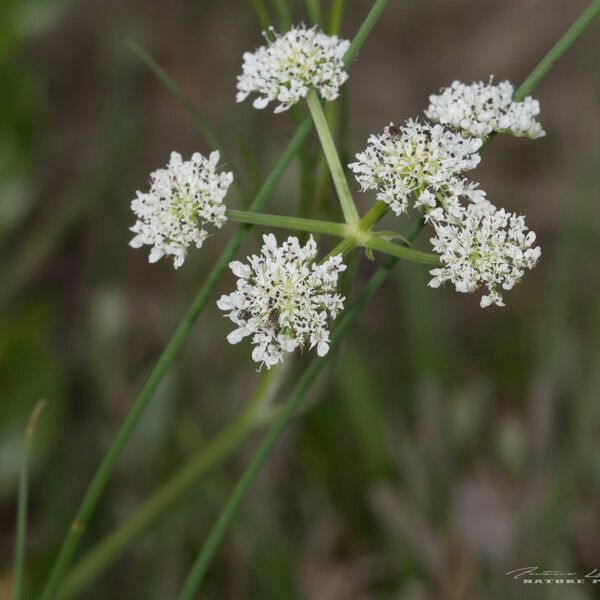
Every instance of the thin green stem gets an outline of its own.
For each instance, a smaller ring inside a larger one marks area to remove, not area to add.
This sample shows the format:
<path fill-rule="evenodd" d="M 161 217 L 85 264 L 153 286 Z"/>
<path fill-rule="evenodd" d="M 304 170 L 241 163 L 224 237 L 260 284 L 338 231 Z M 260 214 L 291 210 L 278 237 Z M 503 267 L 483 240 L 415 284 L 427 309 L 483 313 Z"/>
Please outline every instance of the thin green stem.
<path fill-rule="evenodd" d="M 439 265 L 439 259 L 436 255 L 412 249 L 384 239 L 376 233 L 369 235 L 360 234 L 352 236 L 352 229 L 346 224 L 287 216 L 273 215 L 234 210 L 227 210 L 228 219 L 238 222 L 302 231 L 318 234 L 324 234 L 351 239 L 353 245 L 348 244 L 348 252 L 355 244 L 413 262 L 430 265 Z M 368 215 L 367 224 L 375 223 L 375 215 L 381 211 L 379 206 L 375 212 Z"/>
<path fill-rule="evenodd" d="M 299 190 L 296 215 L 305 219 L 311 216 L 311 210 L 310 201 L 315 184 L 315 179 L 313 174 L 315 161 L 314 153 L 308 140 L 303 145 L 298 155 L 300 165 L 299 174 Z M 297 126 L 302 120 L 302 113 L 300 104 L 292 107 L 289 112 L 293 123 Z"/>
<path fill-rule="evenodd" d="M 263 31 L 266 31 L 272 23 L 272 21 L 267 9 L 264 4 L 263 0 L 251 0 L 254 13 L 257 21 Z"/>
<path fill-rule="evenodd" d="M 387 241 L 375 235 L 371 235 L 361 242 L 361 246 L 382 252 L 392 256 L 413 262 L 435 266 L 439 266 L 440 262 L 437 255 L 408 248 L 405 244 L 401 245 L 393 242 Z"/>
<path fill-rule="evenodd" d="M 330 35 L 334 35 L 338 33 L 340 29 L 342 16 L 344 10 L 345 0 L 334 0 L 330 11 L 328 23 L 327 28 L 327 33 Z"/>
<path fill-rule="evenodd" d="M 346 237 L 348 234 L 348 226 L 344 223 L 338 223 L 288 216 L 274 215 L 235 210 L 227 210 L 226 214 L 229 219 L 236 222 L 243 223 L 281 228 L 308 232 L 316 234 L 325 234 L 340 237 Z"/>
<path fill-rule="evenodd" d="M 23 599 L 25 554 L 27 522 L 27 510 L 29 479 L 29 465 L 33 438 L 39 417 L 46 403 L 45 399 L 37 402 L 33 410 L 27 425 L 25 436 L 25 441 L 20 473 L 18 494 L 16 524 L 15 549 L 14 585 L 13 600 L 19 600 Z"/>
<path fill-rule="evenodd" d="M 515 92 L 513 97 L 515 101 L 522 101 L 538 84 L 557 62 L 590 25 L 600 13 L 600 0 L 594 0 L 543 58 L 523 82 Z"/>
<path fill-rule="evenodd" d="M 385 202 L 381 201 L 377 201 L 362 218 L 359 225 L 360 229 L 364 231 L 370 231 L 374 226 L 387 212 L 389 207 Z"/>
<path fill-rule="evenodd" d="M 42 600 L 50 600 L 55 598 L 62 580 L 89 519 L 114 470 L 118 458 L 157 387 L 183 344 L 193 325 L 209 299 L 218 281 L 239 248 L 251 226 L 244 223 L 234 234 L 219 257 L 153 368 L 149 376 L 132 405 L 85 493 L 83 498 L 59 551 L 42 595 Z M 262 209 L 282 175 L 296 155 L 311 129 L 311 120 L 308 116 L 301 124 L 251 204 L 250 210 L 256 212 Z M 357 33 L 358 40 L 354 40 L 343 59 L 348 65 L 356 55 L 389 0 L 377 0 Z"/>
<path fill-rule="evenodd" d="M 359 221 L 359 216 L 351 194 L 347 180 L 342 166 L 322 107 L 316 92 L 313 90 L 307 95 L 307 101 L 309 109 L 323 149 L 346 222 L 351 223 L 355 223 Z"/>
<path fill-rule="evenodd" d="M 291 25 L 291 15 L 290 10 L 287 4 L 287 0 L 273 0 L 278 15 L 279 21 L 279 25 L 282 31 L 286 32 L 290 29 Z"/>
<path fill-rule="evenodd" d="M 362 218 L 359 223 L 358 228 L 361 232 L 365 233 L 370 232 L 376 223 L 386 214 L 388 207 L 386 203 L 382 201 L 377 201 Z M 357 237 L 349 237 L 341 242 L 329 252 L 328 257 L 338 254 L 344 255 L 360 245 Z"/>
<path fill-rule="evenodd" d="M 318 25 L 321 21 L 322 15 L 321 8 L 321 4 L 320 0 L 304 0 L 305 9 L 308 17 L 309 22 L 313 25 Z"/>
<path fill-rule="evenodd" d="M 361 48 L 389 2 L 389 0 L 376 0 L 373 5 L 350 44 L 343 59 L 344 66 L 348 67 L 356 57 L 360 49 Z"/>
<path fill-rule="evenodd" d="M 141 61 L 161 82 L 186 110 L 207 144 L 214 149 L 222 149 L 217 136 L 208 123 L 200 111 L 179 86 L 159 64 L 140 46 L 135 42 L 131 40 L 127 43 L 131 49 Z"/>
<path fill-rule="evenodd" d="M 195 562 L 186 579 L 178 598 L 182 600 L 193 600 L 203 580 L 204 576 L 242 501 L 261 469 L 273 447 L 284 429 L 295 414 L 302 399 L 316 378 L 334 354 L 337 347 L 366 304 L 385 279 L 397 260 L 392 258 L 377 270 L 351 307 L 344 313 L 332 335 L 330 349 L 326 357 L 313 359 L 278 414 L 222 510 L 215 524 L 210 531 Z"/>
<path fill-rule="evenodd" d="M 594 0 L 543 58 L 530 73 L 513 94 L 513 100 L 518 102 L 523 100 L 538 84 L 567 51 L 600 14 L 600 0 Z M 492 139 L 497 135 L 495 131 L 485 138 L 479 152 L 484 150 Z"/>

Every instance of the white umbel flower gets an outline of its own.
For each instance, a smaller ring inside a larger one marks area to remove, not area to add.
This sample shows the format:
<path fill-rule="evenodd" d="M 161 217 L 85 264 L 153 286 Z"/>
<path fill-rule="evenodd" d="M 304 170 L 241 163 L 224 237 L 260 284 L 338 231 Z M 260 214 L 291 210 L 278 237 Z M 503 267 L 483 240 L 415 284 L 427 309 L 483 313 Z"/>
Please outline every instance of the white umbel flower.
<path fill-rule="evenodd" d="M 483 137 L 493 132 L 501 132 L 533 139 L 545 136 L 545 132 L 535 118 L 540 112 L 539 102 L 530 96 L 526 97 L 522 102 L 513 102 L 514 86 L 508 81 L 503 81 L 495 86 L 490 78 L 489 83 L 474 82 L 470 85 L 455 81 L 448 87 L 440 90 L 440 95 L 430 95 L 430 104 L 425 113 L 428 118 L 457 130 L 461 130 L 478 137 Z"/>
<path fill-rule="evenodd" d="M 346 269 L 341 255 L 332 256 L 319 265 L 313 262 L 317 254 L 317 246 L 312 236 L 303 247 L 296 237 L 290 237 L 279 246 L 273 234 L 263 235 L 264 244 L 260 254 L 249 257 L 247 265 L 236 260 L 230 263 L 230 269 L 238 279 L 236 291 L 219 299 L 217 305 L 237 327 L 226 337 L 231 344 L 237 344 L 245 337 L 252 336 L 252 342 L 255 346 L 252 355 L 253 360 L 270 367 L 282 361 L 285 353 L 293 352 L 296 348 L 315 347 L 319 356 L 323 356 L 329 351 L 329 339 L 328 318 L 335 319 L 343 307 L 344 298 L 336 293 L 339 273 Z"/>
<path fill-rule="evenodd" d="M 462 220 L 452 219 L 448 222 L 434 222 L 436 237 L 431 239 L 434 251 L 439 254 L 443 266 L 430 271 L 433 278 L 428 285 L 435 288 L 447 281 L 452 282 L 457 292 L 470 293 L 484 286 L 488 292 L 481 297 L 480 306 L 484 308 L 492 304 L 504 306 L 503 300 L 499 290 L 509 290 L 520 281 L 527 269 L 532 269 L 536 264 L 541 254 L 540 246 L 533 247 L 536 237 L 534 232 L 528 230 L 523 216 L 498 209 L 489 202 L 485 200 L 475 204 L 468 204 L 463 210 Z"/>
<path fill-rule="evenodd" d="M 478 151 L 482 143 L 481 139 L 465 137 L 445 129 L 443 126 L 409 120 L 400 126 L 390 124 L 379 134 L 369 136 L 367 148 L 356 155 L 356 161 L 349 165 L 363 191 L 373 189 L 377 191 L 376 199 L 385 201 L 397 216 L 408 210 L 408 199 L 413 193 L 418 197 L 413 207 L 435 206 L 435 192 L 441 192 L 450 196 L 462 193 L 470 194 L 474 189 L 466 185 L 460 177 L 463 172 L 475 168 L 480 160 Z"/>
<path fill-rule="evenodd" d="M 241 102 L 254 92 L 257 96 L 252 103 L 256 109 L 264 109 L 272 100 L 279 103 L 273 112 L 279 113 L 287 110 L 293 105 L 306 96 L 311 89 L 315 89 L 323 99 L 330 100 L 337 98 L 340 87 L 348 78 L 342 59 L 349 46 L 349 42 L 334 36 L 328 36 L 315 27 L 307 29 L 303 25 L 293 28 L 283 35 L 279 35 L 271 28 L 264 34 L 268 44 L 259 48 L 254 53 L 246 52 L 243 56 L 242 74 L 237 78 L 237 102 Z"/>
<path fill-rule="evenodd" d="M 233 174 L 229 172 L 218 172 L 219 153 L 215 151 L 207 158 L 198 153 L 194 153 L 190 161 L 183 161 L 180 153 L 172 152 L 167 167 L 153 172 L 150 176 L 151 184 L 149 192 L 145 193 L 138 191 L 136 197 L 131 204 L 131 208 L 138 220 L 130 229 L 135 235 L 129 244 L 134 248 L 140 248 L 143 244 L 152 246 L 148 260 L 153 263 L 166 255 L 173 256 L 175 269 L 183 265 L 189 246 L 201 247 L 203 242 L 208 236 L 205 226 L 210 223 L 219 229 L 226 221 L 224 199 L 233 180 Z"/>

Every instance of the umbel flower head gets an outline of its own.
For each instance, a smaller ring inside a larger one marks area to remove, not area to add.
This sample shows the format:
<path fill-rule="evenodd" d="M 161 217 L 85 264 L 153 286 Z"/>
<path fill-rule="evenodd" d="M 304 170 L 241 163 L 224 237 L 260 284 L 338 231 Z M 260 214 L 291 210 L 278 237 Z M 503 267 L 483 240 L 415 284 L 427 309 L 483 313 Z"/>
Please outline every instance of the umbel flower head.
<path fill-rule="evenodd" d="M 478 151 L 482 143 L 481 139 L 465 137 L 450 131 L 441 126 L 413 120 L 409 120 L 399 126 L 392 124 L 384 128 L 383 133 L 370 135 L 366 149 L 356 155 L 356 161 L 349 165 L 363 191 L 373 189 L 377 191 L 376 198 L 388 204 L 395 214 L 399 215 L 407 211 L 409 197 L 414 193 L 417 197 L 415 208 L 426 205 L 432 207 L 436 205 L 435 192 L 442 192 L 450 196 L 460 194 L 475 195 L 478 200 L 481 194 L 474 187 L 468 185 L 459 177 L 463 172 L 475 168 L 480 160 Z"/>
<path fill-rule="evenodd" d="M 513 102 L 514 86 L 508 81 L 503 81 L 494 86 L 491 77 L 489 83 L 473 82 L 470 86 L 455 80 L 450 87 L 440 89 L 440 95 L 430 95 L 430 104 L 425 113 L 428 118 L 457 130 L 461 130 L 478 137 L 483 137 L 493 132 L 501 132 L 534 139 L 546 135 L 541 125 L 535 118 L 540 112 L 539 102 L 530 96 L 526 97 L 522 102 Z"/>
<path fill-rule="evenodd" d="M 342 59 L 349 46 L 349 42 L 334 36 L 328 36 L 315 27 L 307 29 L 302 25 L 292 29 L 283 35 L 279 35 L 271 28 L 264 35 L 268 44 L 257 49 L 254 53 L 246 52 L 243 56 L 242 74 L 237 77 L 237 102 L 241 102 L 253 93 L 257 95 L 253 102 L 253 106 L 258 109 L 264 109 L 272 100 L 279 103 L 273 112 L 279 113 L 287 110 L 293 105 L 306 96 L 311 89 L 315 89 L 323 99 L 330 100 L 337 98 L 340 87 L 348 77 Z"/>
<path fill-rule="evenodd" d="M 224 200 L 234 175 L 230 172 L 218 172 L 219 153 L 215 151 L 207 159 L 199 153 L 194 153 L 190 161 L 183 161 L 180 153 L 172 152 L 167 167 L 153 172 L 150 176 L 151 183 L 149 193 L 138 192 L 130 207 L 138 219 L 130 229 L 135 235 L 129 244 L 134 248 L 140 248 L 143 244 L 152 246 L 149 257 L 152 264 L 165 255 L 173 256 L 175 269 L 180 267 L 184 262 L 189 246 L 201 247 L 203 242 L 208 236 L 205 226 L 210 223 L 219 229 L 226 220 Z"/>
<path fill-rule="evenodd" d="M 339 273 L 346 269 L 341 255 L 332 256 L 319 265 L 313 262 L 317 254 L 317 246 L 312 236 L 303 247 L 296 237 L 290 237 L 279 246 L 273 234 L 263 235 L 264 244 L 260 254 L 249 257 L 247 265 L 235 260 L 229 265 L 237 279 L 237 290 L 218 299 L 217 305 L 237 327 L 226 337 L 231 344 L 238 344 L 244 337 L 251 336 L 254 347 L 252 360 L 270 367 L 282 361 L 285 353 L 299 349 L 316 347 L 318 356 L 323 356 L 329 351 L 329 339 L 328 318 L 335 319 L 343 307 L 344 298 L 336 293 Z"/>
<path fill-rule="evenodd" d="M 510 290 L 523 276 L 526 269 L 532 269 L 536 264 L 541 254 L 540 246 L 533 247 L 536 237 L 534 232 L 528 230 L 523 217 L 495 207 L 489 201 L 485 200 L 478 203 L 466 205 L 461 220 L 453 218 L 446 222 L 434 222 L 436 237 L 431 239 L 434 251 L 439 254 L 443 266 L 430 271 L 433 278 L 428 285 L 435 288 L 449 280 L 458 292 L 469 293 L 483 286 L 487 287 L 487 293 L 482 296 L 479 306 L 483 308 L 493 304 L 504 306 L 499 289 Z"/>

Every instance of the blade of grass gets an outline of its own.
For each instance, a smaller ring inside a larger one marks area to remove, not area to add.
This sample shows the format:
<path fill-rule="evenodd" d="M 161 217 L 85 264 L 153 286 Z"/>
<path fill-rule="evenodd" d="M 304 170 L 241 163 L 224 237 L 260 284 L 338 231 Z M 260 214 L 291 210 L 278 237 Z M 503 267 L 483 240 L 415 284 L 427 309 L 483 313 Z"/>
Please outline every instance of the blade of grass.
<path fill-rule="evenodd" d="M 15 549 L 14 588 L 13 596 L 14 600 L 20 600 L 24 597 L 23 592 L 24 585 L 23 580 L 24 575 L 26 535 L 27 523 L 27 512 L 29 477 L 29 467 L 33 438 L 39 417 L 46 404 L 46 400 L 41 400 L 36 403 L 31 415 L 26 429 L 23 455 L 20 474 L 18 496 L 16 524 Z"/>
<path fill-rule="evenodd" d="M 117 460 L 158 385 L 183 344 L 195 322 L 209 299 L 218 281 L 239 248 L 251 226 L 243 224 L 231 238 L 210 272 L 156 363 L 125 417 L 118 431 L 87 489 L 60 549 L 43 592 L 42 599 L 47 600 L 55 598 L 62 580 L 89 519 L 114 470 Z M 308 116 L 299 127 L 250 206 L 250 210 L 257 212 L 261 210 L 271 194 L 283 173 L 287 168 L 305 140 L 312 126 L 311 120 Z M 389 0 L 377 0 L 366 17 L 344 57 L 344 64 L 351 63 L 383 11 Z"/>

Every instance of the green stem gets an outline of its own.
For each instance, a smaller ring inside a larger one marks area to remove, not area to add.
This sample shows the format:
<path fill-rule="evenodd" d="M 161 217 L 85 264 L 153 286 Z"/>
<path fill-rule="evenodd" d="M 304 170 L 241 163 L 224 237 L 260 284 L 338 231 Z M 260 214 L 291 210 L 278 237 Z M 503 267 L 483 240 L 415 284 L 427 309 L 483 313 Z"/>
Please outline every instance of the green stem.
<path fill-rule="evenodd" d="M 42 600 L 49 600 L 55 598 L 62 579 L 89 519 L 114 470 L 118 458 L 143 412 L 171 363 L 174 359 L 199 315 L 210 297 L 218 281 L 239 248 L 251 226 L 245 224 L 240 227 L 229 241 L 159 358 L 135 400 L 88 487 L 59 551 L 42 596 Z M 297 129 L 292 139 L 267 178 L 249 208 L 255 212 L 261 210 L 284 172 L 301 147 L 311 128 L 311 120 L 308 116 Z M 389 0 L 377 0 L 358 32 L 343 60 L 348 64 L 353 60 Z"/>
<path fill-rule="evenodd" d="M 423 264 L 434 265 L 439 265 L 439 260 L 436 255 L 412 249 L 383 239 L 376 234 L 370 235 L 361 235 L 353 236 L 352 231 L 347 224 L 322 221 L 295 217 L 265 214 L 234 210 L 228 210 L 226 214 L 230 219 L 237 222 L 254 224 L 308 232 L 316 234 L 323 234 L 352 239 L 352 243 L 369 248 L 406 260 Z M 370 223 L 375 221 L 375 216 L 372 212 L 366 222 Z M 347 252 L 354 247 L 349 244 Z M 374 213 L 380 213 L 379 208 Z"/>
<path fill-rule="evenodd" d="M 320 233 L 339 237 L 345 237 L 349 234 L 347 224 L 308 219 L 297 217 L 266 214 L 235 210 L 227 210 L 226 214 L 229 219 L 236 222 L 267 226 L 307 232 L 318 234 Z"/>
<path fill-rule="evenodd" d="M 538 84 L 553 67 L 556 63 L 567 51 L 600 14 L 600 0 L 594 0 L 563 35 L 558 41 L 536 66 L 517 89 L 513 95 L 513 100 L 518 102 L 523 100 Z M 479 152 L 481 152 L 497 134 L 493 132 L 485 138 Z"/>
<path fill-rule="evenodd" d="M 287 4 L 287 0 L 273 0 L 278 15 L 280 28 L 283 32 L 287 32 L 291 26 L 291 17 L 290 10 Z"/>
<path fill-rule="evenodd" d="M 565 33 L 546 55 L 542 59 L 515 92 L 513 97 L 515 101 L 522 101 L 538 84 L 557 62 L 590 25 L 600 13 L 600 0 L 594 0 Z"/>
<path fill-rule="evenodd" d="M 388 207 L 386 203 L 382 201 L 377 201 L 363 217 L 358 224 L 358 229 L 362 232 L 366 233 L 370 232 L 376 223 L 386 214 Z M 327 256 L 328 257 L 338 254 L 344 255 L 360 245 L 357 237 L 348 237 L 331 250 Z"/>
<path fill-rule="evenodd" d="M 361 241 L 361 246 L 382 252 L 395 257 L 414 262 L 428 265 L 437 266 L 440 264 L 439 257 L 436 255 L 412 249 L 402 245 L 382 239 L 376 235 L 372 235 Z"/>
<path fill-rule="evenodd" d="M 381 201 L 377 201 L 369 210 L 364 216 L 361 220 L 359 226 L 361 230 L 366 231 L 370 231 L 379 220 L 386 214 L 388 210 L 388 206 L 385 202 Z"/>
<path fill-rule="evenodd" d="M 304 0 L 305 9 L 308 17 L 309 22 L 313 25 L 318 25 L 321 21 L 321 5 L 320 0 Z"/>
<path fill-rule="evenodd" d="M 389 0 L 375 0 L 371 9 L 365 18 L 350 44 L 343 59 L 343 63 L 347 68 L 353 61 L 361 48 L 389 2 Z"/>
<path fill-rule="evenodd" d="M 345 219 L 347 223 L 355 223 L 359 221 L 359 216 L 351 194 L 347 180 L 342 166 L 322 107 L 316 92 L 312 89 L 307 97 L 308 106 L 321 143 L 338 196 Z"/>
<path fill-rule="evenodd" d="M 337 347 L 366 304 L 385 279 L 398 259 L 389 259 L 383 266 L 379 267 L 353 305 L 346 311 L 332 334 L 330 350 L 324 358 L 314 358 L 298 382 L 276 418 L 222 510 L 217 521 L 210 531 L 178 597 L 181 600 L 192 600 L 196 595 L 209 565 L 217 550 L 250 486 L 256 478 L 278 438 L 296 412 L 301 401 L 311 385 L 333 355 Z"/>
<path fill-rule="evenodd" d="M 127 43 L 131 49 L 148 69 L 154 73 L 161 82 L 186 110 L 208 145 L 214 149 L 221 149 L 218 138 L 200 111 L 170 76 L 147 52 L 135 42 L 131 40 Z"/>
<path fill-rule="evenodd" d="M 194 486 L 199 480 L 229 457 L 233 452 L 254 430 L 263 425 L 262 412 L 271 403 L 281 384 L 281 372 L 275 368 L 262 373 L 258 386 L 242 413 L 231 423 L 224 428 L 205 446 L 167 481 L 122 525 L 107 536 L 80 561 L 67 576 L 59 594 L 61 600 L 81 595 L 91 583 L 121 555 L 126 547 L 144 531 L 163 513 Z"/>
<path fill-rule="evenodd" d="M 47 401 L 42 400 L 37 402 L 33 410 L 27 425 L 25 436 L 25 443 L 20 473 L 17 508 L 16 525 L 15 548 L 14 586 L 13 597 L 14 600 L 21 600 L 23 597 L 23 583 L 25 559 L 25 547 L 27 523 L 27 508 L 29 476 L 29 465 L 33 438 L 39 417 Z"/>
<path fill-rule="evenodd" d="M 330 11 L 327 29 L 327 33 L 330 35 L 334 35 L 338 33 L 340 29 L 342 15 L 344 10 L 345 0 L 334 0 Z"/>
<path fill-rule="evenodd" d="M 263 31 L 266 31 L 272 23 L 272 21 L 267 9 L 264 4 L 263 0 L 252 0 L 252 5 L 256 19 Z"/>

